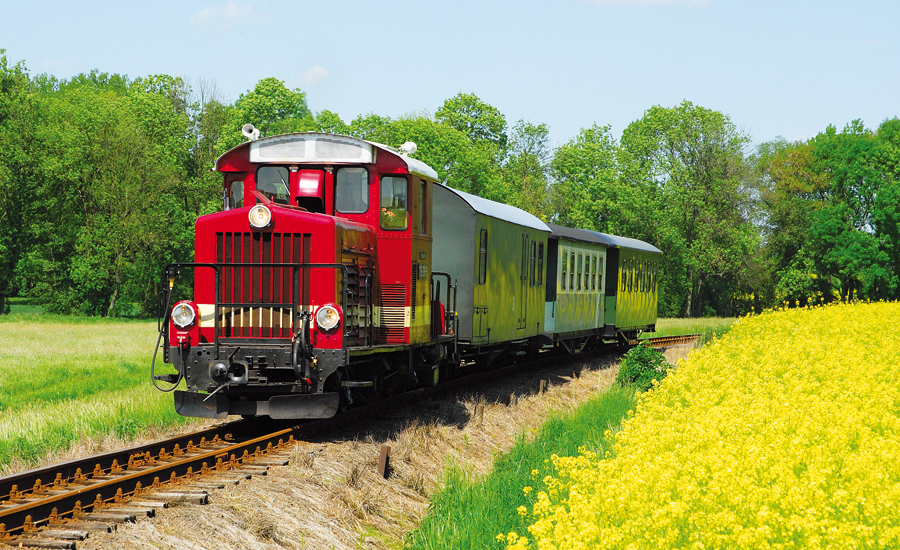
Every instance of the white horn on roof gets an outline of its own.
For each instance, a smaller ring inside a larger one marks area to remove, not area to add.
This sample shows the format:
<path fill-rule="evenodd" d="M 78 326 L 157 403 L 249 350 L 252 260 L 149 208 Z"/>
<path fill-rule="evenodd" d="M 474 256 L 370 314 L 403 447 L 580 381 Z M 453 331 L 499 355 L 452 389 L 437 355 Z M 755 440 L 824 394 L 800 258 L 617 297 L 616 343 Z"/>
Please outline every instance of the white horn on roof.
<path fill-rule="evenodd" d="M 254 141 L 258 139 L 260 134 L 259 130 L 249 123 L 242 126 L 242 134 L 247 137 L 249 141 Z"/>
<path fill-rule="evenodd" d="M 400 146 L 400 150 L 402 154 L 406 155 L 410 155 L 414 154 L 417 150 L 417 145 L 413 142 L 407 141 Z"/>

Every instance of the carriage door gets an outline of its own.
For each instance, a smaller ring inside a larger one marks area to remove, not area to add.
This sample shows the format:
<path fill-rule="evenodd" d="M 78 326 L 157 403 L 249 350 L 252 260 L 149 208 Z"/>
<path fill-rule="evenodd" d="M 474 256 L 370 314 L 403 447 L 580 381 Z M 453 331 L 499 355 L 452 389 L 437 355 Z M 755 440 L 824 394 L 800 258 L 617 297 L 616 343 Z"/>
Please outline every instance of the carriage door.
<path fill-rule="evenodd" d="M 525 329 L 527 325 L 528 297 L 528 289 L 530 268 L 530 236 L 527 234 L 522 234 L 520 273 L 520 283 L 517 294 L 518 294 L 516 301 L 519 308 L 519 312 L 517 329 Z"/>

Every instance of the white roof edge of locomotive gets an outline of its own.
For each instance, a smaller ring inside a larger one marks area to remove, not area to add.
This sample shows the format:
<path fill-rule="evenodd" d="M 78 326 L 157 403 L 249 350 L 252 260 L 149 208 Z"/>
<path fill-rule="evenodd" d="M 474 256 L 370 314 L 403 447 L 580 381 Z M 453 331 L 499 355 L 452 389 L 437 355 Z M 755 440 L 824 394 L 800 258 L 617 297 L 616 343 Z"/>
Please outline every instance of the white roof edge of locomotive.
<path fill-rule="evenodd" d="M 457 195 L 471 207 L 474 211 L 483 215 L 519 225 L 544 231 L 551 232 L 548 225 L 535 216 L 527 212 L 516 207 L 493 201 L 455 189 L 445 185 L 441 185 L 441 188 L 445 189 Z"/>
<path fill-rule="evenodd" d="M 299 155 L 274 156 L 264 159 L 253 160 L 254 153 L 259 150 L 260 146 L 316 141 L 320 137 L 328 138 L 350 145 L 362 146 L 366 144 L 401 158 L 406 163 L 409 173 L 425 177 L 437 182 L 438 176 L 435 170 L 420 160 L 412 158 L 404 154 L 399 150 L 386 145 L 350 136 L 320 132 L 300 132 L 288 134 L 280 134 L 242 143 L 234 147 L 217 158 L 214 166 L 219 167 L 221 159 L 239 148 L 246 147 L 250 149 L 251 162 L 258 163 L 275 163 L 282 164 L 301 161 L 303 157 Z M 349 158 L 333 158 L 316 156 L 314 160 L 318 163 L 348 163 L 354 160 Z M 362 156 L 357 162 L 375 162 L 375 156 L 370 153 L 368 157 Z"/>

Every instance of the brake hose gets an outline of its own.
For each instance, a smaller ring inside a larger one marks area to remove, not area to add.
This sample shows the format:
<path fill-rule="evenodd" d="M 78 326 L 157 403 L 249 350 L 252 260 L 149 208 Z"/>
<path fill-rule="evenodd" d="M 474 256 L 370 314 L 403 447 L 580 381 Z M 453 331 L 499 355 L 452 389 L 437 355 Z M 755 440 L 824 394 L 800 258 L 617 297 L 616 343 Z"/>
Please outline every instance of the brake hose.
<path fill-rule="evenodd" d="M 186 358 L 182 357 L 183 364 L 176 381 L 172 387 L 168 389 L 164 389 L 159 386 L 155 377 L 155 362 L 163 335 L 164 335 L 165 327 L 168 322 L 170 313 L 169 308 L 172 291 L 174 284 L 174 277 L 170 275 L 169 282 L 169 287 L 166 291 L 166 303 L 164 309 L 164 314 L 163 321 L 158 330 L 159 334 L 151 363 L 151 380 L 156 389 L 166 393 L 174 391 L 180 383 L 184 376 Z"/>

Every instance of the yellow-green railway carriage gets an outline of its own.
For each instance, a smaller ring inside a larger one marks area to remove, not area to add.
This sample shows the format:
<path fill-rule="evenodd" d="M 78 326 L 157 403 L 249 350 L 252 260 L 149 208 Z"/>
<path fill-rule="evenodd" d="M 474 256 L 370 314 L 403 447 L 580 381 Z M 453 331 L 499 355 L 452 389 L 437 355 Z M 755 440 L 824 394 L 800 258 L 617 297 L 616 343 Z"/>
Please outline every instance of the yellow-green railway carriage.
<path fill-rule="evenodd" d="M 552 342 L 574 340 L 575 344 L 584 342 L 586 337 L 602 335 L 605 321 L 605 293 L 607 254 L 607 245 L 604 240 L 586 231 L 550 224 L 551 232 L 548 248 L 548 281 L 545 298 L 545 341 Z"/>
<path fill-rule="evenodd" d="M 605 294 L 605 326 L 604 337 L 609 338 L 617 334 L 627 338 L 634 338 L 641 332 L 654 332 L 657 317 L 659 264 L 661 259 L 661 251 L 648 243 L 639 240 L 591 231 L 586 231 L 607 244 L 607 262 Z"/>
<path fill-rule="evenodd" d="M 549 227 L 537 217 L 517 208 L 488 200 L 441 185 L 434 185 L 434 207 L 434 271 L 449 273 L 458 286 L 456 306 L 458 313 L 458 341 L 472 351 L 500 343 L 524 346 L 544 333 L 544 289 L 547 271 L 545 262 Z"/>

